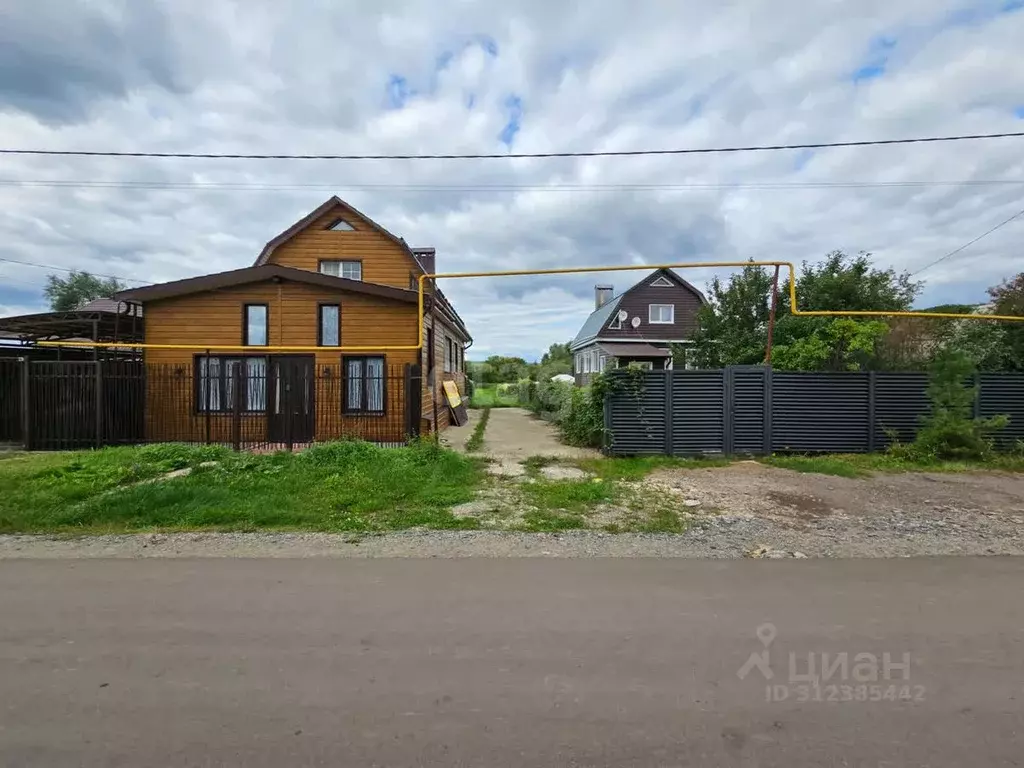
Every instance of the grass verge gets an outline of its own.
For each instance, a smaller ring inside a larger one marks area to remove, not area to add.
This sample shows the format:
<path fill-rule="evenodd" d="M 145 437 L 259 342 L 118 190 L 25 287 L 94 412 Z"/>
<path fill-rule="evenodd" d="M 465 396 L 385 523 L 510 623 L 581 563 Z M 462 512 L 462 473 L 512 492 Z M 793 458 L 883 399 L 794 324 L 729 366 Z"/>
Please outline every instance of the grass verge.
<path fill-rule="evenodd" d="M 759 459 L 761 463 L 800 472 L 825 474 L 853 478 L 866 477 L 874 473 L 999 471 L 1024 472 L 1024 457 L 1003 454 L 994 456 L 986 462 L 968 461 L 913 461 L 882 453 L 872 454 L 837 454 L 817 456 L 784 455 L 763 457 Z"/>
<path fill-rule="evenodd" d="M 111 533 L 150 530 L 293 530 L 375 532 L 421 526 L 431 528 L 476 528 L 478 520 L 454 518 L 449 507 L 472 499 L 483 478 L 478 462 L 426 441 L 409 447 L 390 449 L 359 442 L 327 443 L 296 454 L 248 455 L 217 447 L 193 447 L 171 444 L 66 453 L 22 454 L 0 460 L 0 533 Z M 193 470 L 189 476 L 149 483 L 141 482 L 187 466 Z M 199 464 L 212 461 L 217 465 L 203 467 Z"/>
<path fill-rule="evenodd" d="M 485 407 L 482 412 L 479 419 L 474 427 L 473 432 L 465 444 L 466 451 L 473 452 L 480 450 L 483 446 L 485 429 L 490 415 L 490 407 Z"/>
<path fill-rule="evenodd" d="M 574 463 L 582 469 L 604 480 L 640 480 L 657 469 L 694 469 L 727 466 L 733 462 L 728 458 L 697 458 L 689 459 L 664 456 L 648 456 L 644 457 L 585 459 Z"/>
<path fill-rule="evenodd" d="M 469 406 L 473 408 L 498 407 L 518 407 L 519 405 L 517 394 L 499 394 L 497 385 L 476 385 L 471 396 Z"/>

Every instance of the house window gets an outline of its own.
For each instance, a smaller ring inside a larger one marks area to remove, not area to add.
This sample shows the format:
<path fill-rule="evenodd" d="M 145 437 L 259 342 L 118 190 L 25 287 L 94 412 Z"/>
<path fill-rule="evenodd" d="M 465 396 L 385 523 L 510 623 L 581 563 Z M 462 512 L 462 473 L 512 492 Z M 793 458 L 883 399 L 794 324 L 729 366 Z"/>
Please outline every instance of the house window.
<path fill-rule="evenodd" d="M 367 356 L 351 357 L 347 356 L 343 358 L 344 378 L 343 412 L 347 414 L 384 414 L 386 409 L 385 358 L 380 356 Z"/>
<path fill-rule="evenodd" d="M 649 307 L 649 322 L 652 324 L 674 324 L 674 304 L 651 304 Z"/>
<path fill-rule="evenodd" d="M 673 287 L 674 285 L 669 279 L 664 276 L 660 276 L 649 284 L 653 287 Z"/>
<path fill-rule="evenodd" d="M 337 219 L 330 224 L 326 229 L 333 231 L 354 231 L 354 227 L 343 219 Z"/>
<path fill-rule="evenodd" d="M 202 413 L 233 412 L 237 396 L 239 409 L 248 412 L 266 412 L 267 357 L 256 357 L 198 356 L 194 370 L 197 411 Z"/>
<path fill-rule="evenodd" d="M 599 361 L 600 353 L 596 347 L 591 350 L 590 354 L 591 358 L 591 372 L 597 373 L 599 370 Z"/>
<path fill-rule="evenodd" d="M 323 274 L 354 280 L 362 281 L 362 262 L 355 260 L 351 261 L 335 260 L 321 260 L 319 263 L 319 271 Z"/>
<path fill-rule="evenodd" d="M 418 281 L 417 277 L 414 273 L 410 272 L 409 289 L 413 291 L 418 291 Z"/>
<path fill-rule="evenodd" d="M 318 309 L 318 346 L 340 346 L 340 304 L 319 304 Z"/>
<path fill-rule="evenodd" d="M 268 304 L 245 304 L 243 308 L 243 346 L 268 346 Z"/>
<path fill-rule="evenodd" d="M 427 373 L 432 373 L 435 367 L 435 356 L 436 358 L 435 341 L 434 329 L 431 325 L 427 330 L 426 346 L 427 366 Z"/>
<path fill-rule="evenodd" d="M 608 328 L 617 330 L 622 328 L 622 315 L 626 313 L 621 310 L 615 314 L 615 316 L 609 324 Z"/>
<path fill-rule="evenodd" d="M 606 357 L 603 355 L 599 355 L 599 365 L 598 370 L 602 373 L 605 371 Z"/>
<path fill-rule="evenodd" d="M 589 350 L 583 353 L 584 357 L 583 364 L 583 373 L 591 373 L 591 356 Z"/>
<path fill-rule="evenodd" d="M 452 341 L 446 336 L 444 336 L 444 372 L 451 372 L 452 368 Z"/>

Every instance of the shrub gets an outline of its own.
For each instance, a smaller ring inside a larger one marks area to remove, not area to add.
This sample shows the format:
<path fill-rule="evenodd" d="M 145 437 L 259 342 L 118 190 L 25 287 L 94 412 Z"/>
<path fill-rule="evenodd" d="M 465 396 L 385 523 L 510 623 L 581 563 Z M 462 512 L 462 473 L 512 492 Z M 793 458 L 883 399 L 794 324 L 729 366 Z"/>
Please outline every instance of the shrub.
<path fill-rule="evenodd" d="M 573 445 L 593 447 L 599 447 L 603 444 L 604 428 L 604 388 L 592 386 L 586 389 L 571 388 L 569 399 L 557 423 L 566 442 Z"/>
<path fill-rule="evenodd" d="M 931 412 L 921 419 L 921 426 L 913 443 L 896 447 L 896 451 L 908 458 L 927 459 L 986 459 L 992 452 L 991 434 L 1007 425 L 1010 419 L 1004 415 L 982 418 L 973 418 L 974 404 L 978 395 L 977 387 L 967 385 L 965 381 L 974 373 L 974 365 L 963 351 L 947 350 L 935 359 L 927 392 L 931 405 Z"/>

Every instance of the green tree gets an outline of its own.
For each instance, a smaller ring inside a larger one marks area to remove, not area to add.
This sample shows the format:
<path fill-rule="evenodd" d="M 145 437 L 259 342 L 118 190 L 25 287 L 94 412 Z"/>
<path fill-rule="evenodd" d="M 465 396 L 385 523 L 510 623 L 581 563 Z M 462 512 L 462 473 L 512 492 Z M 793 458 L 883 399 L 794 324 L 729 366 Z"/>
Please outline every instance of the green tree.
<path fill-rule="evenodd" d="M 966 385 L 975 370 L 970 358 L 962 350 L 948 349 L 936 355 L 927 392 L 931 406 L 930 413 L 921 419 L 921 427 L 914 442 L 908 449 L 911 455 L 918 458 L 961 459 L 984 459 L 992 450 L 991 433 L 1008 425 L 1009 419 L 1005 414 L 987 418 L 975 418 L 973 412 L 978 393 L 977 387 Z"/>
<path fill-rule="evenodd" d="M 542 381 L 548 381 L 552 376 L 571 373 L 573 369 L 573 355 L 569 348 L 570 343 L 551 343 L 548 351 L 544 353 L 540 361 L 537 372 L 537 380 Z"/>
<path fill-rule="evenodd" d="M 515 382 L 527 376 L 530 369 L 530 364 L 520 357 L 507 357 L 494 355 L 487 358 L 484 363 L 482 383 L 508 383 Z"/>
<path fill-rule="evenodd" d="M 97 298 L 110 298 L 119 291 L 124 289 L 124 285 L 114 278 L 100 278 L 84 271 L 72 271 L 65 277 L 50 274 L 47 278 L 47 284 L 43 292 L 50 302 L 51 309 L 55 311 L 72 311 Z"/>
<path fill-rule="evenodd" d="M 993 302 L 993 314 L 1024 317 L 1024 272 L 988 290 Z M 1000 370 L 1017 371 L 1024 371 L 1024 322 L 1006 322 L 1000 324 L 1002 331 L 1002 344 L 1004 351 L 1004 367 Z"/>
<path fill-rule="evenodd" d="M 780 369 L 833 371 L 874 369 L 881 367 L 879 349 L 889 330 L 888 324 L 877 318 L 837 317 L 801 317 L 783 311 L 777 320 L 772 364 Z M 795 280 L 801 310 L 875 310 L 908 311 L 923 284 L 911 281 L 909 274 L 872 268 L 870 253 L 861 253 L 852 257 L 840 251 L 833 251 L 817 264 L 804 263 Z M 788 278 L 782 294 L 789 295 Z"/>
<path fill-rule="evenodd" d="M 735 364 L 755 364 L 763 361 L 766 347 L 772 278 L 763 267 L 748 265 L 739 273 L 731 275 L 725 285 L 717 276 L 713 278 L 706 293 L 710 305 L 701 308 L 698 317 L 698 326 L 694 336 L 693 361 L 700 367 L 709 368 Z"/>

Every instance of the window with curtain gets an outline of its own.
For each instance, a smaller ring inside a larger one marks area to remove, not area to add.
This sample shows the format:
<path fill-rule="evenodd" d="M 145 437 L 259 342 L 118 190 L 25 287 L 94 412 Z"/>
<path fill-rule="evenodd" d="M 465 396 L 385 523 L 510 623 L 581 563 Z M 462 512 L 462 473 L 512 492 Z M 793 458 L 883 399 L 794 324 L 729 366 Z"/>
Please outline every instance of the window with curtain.
<path fill-rule="evenodd" d="M 321 304 L 319 307 L 318 346 L 340 346 L 340 305 L 336 304 Z"/>
<path fill-rule="evenodd" d="M 349 414 L 383 414 L 386 410 L 386 370 L 384 357 L 370 356 L 351 357 L 345 356 L 343 363 L 345 376 L 343 400 L 343 412 Z"/>
<path fill-rule="evenodd" d="M 319 271 L 323 274 L 354 280 L 362 280 L 362 265 L 360 261 L 337 260 L 321 260 L 319 263 Z"/>
<path fill-rule="evenodd" d="M 266 412 L 267 372 L 267 357 L 255 357 L 198 356 L 195 368 L 195 383 L 197 412 L 232 412 L 235 407 L 236 396 L 241 398 L 238 408 L 247 412 Z M 236 377 L 241 385 L 236 393 Z"/>
<path fill-rule="evenodd" d="M 243 345 L 250 346 L 265 346 L 269 344 L 269 315 L 268 304 L 246 304 L 243 308 Z"/>

